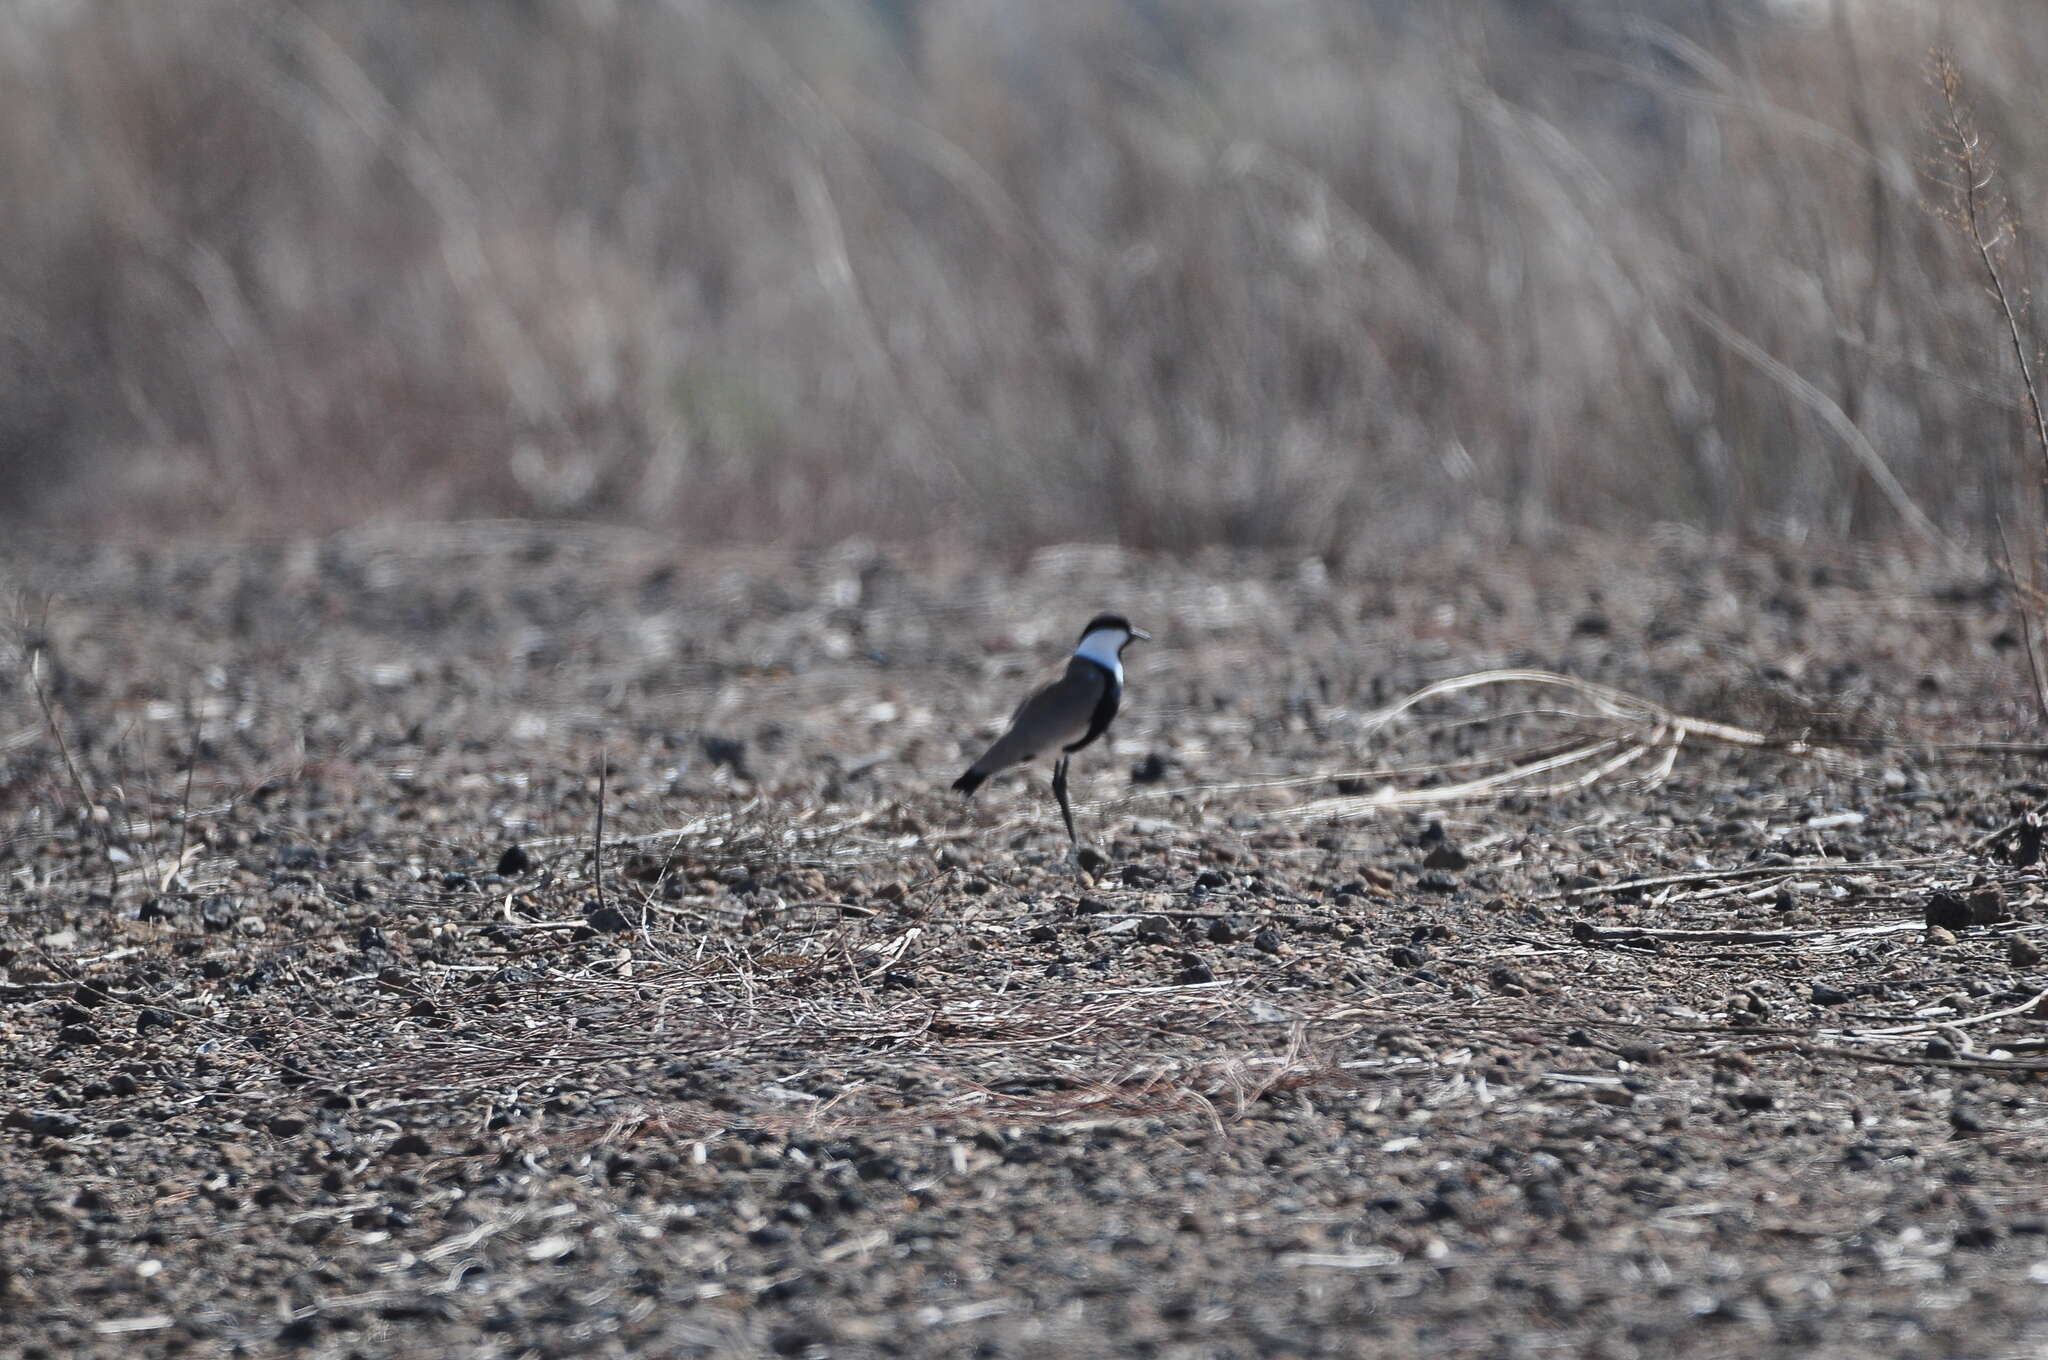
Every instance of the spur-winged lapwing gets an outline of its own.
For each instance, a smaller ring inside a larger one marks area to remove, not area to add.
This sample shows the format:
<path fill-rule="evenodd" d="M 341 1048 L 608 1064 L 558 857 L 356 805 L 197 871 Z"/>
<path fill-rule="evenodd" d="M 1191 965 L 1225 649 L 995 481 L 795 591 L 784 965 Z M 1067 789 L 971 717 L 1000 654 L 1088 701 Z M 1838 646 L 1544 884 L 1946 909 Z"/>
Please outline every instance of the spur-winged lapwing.
<path fill-rule="evenodd" d="M 1099 738 L 1117 715 L 1125 684 L 1120 654 L 1132 640 L 1148 640 L 1150 635 L 1131 626 L 1121 614 L 1103 613 L 1092 619 L 1084 630 L 1063 677 L 1030 694 L 1016 710 L 1006 731 L 951 787 L 970 797 L 992 774 L 1056 749 L 1058 753 L 1051 784 L 1072 843 L 1078 845 L 1067 789 L 1067 770 L 1070 757 Z"/>

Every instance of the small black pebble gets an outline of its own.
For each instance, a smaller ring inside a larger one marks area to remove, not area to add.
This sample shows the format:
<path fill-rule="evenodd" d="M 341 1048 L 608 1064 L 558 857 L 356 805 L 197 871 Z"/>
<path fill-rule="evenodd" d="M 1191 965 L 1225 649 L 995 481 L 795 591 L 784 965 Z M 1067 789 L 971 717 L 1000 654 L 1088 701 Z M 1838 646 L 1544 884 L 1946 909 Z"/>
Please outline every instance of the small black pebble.
<path fill-rule="evenodd" d="M 1469 861 L 1466 855 L 1447 840 L 1432 848 L 1423 861 L 1424 868 L 1432 870 L 1461 871 L 1468 867 Z"/>
<path fill-rule="evenodd" d="M 584 914 L 584 923 L 596 932 L 619 933 L 633 929 L 633 922 L 617 907 L 608 903 L 593 902 L 585 905 Z"/>
<path fill-rule="evenodd" d="M 779 1330 L 772 1335 L 769 1344 L 775 1355 L 789 1357 L 801 1356 L 814 1349 L 823 1349 L 829 1344 L 830 1334 L 820 1327 L 798 1326 Z"/>
<path fill-rule="evenodd" d="M 1937 891 L 1930 894 L 1924 906 L 1924 919 L 1927 926 L 1956 931 L 1967 929 L 1972 923 L 1972 912 L 1969 904 L 1956 894 L 1948 891 Z"/>
<path fill-rule="evenodd" d="M 1853 993 L 1821 983 L 1816 982 L 1811 987 L 1810 998 L 1813 1004 L 1823 1006 L 1831 1006 L 1843 1004 L 1852 999 Z"/>
<path fill-rule="evenodd" d="M 303 845 L 291 845 L 281 851 L 277 860 L 278 867 L 290 871 L 304 871 L 319 867 L 321 860 L 320 852 L 315 847 Z"/>
<path fill-rule="evenodd" d="M 1168 771 L 1167 763 L 1159 753 L 1151 752 L 1140 762 L 1132 767 L 1130 778 L 1133 785 L 1149 785 L 1161 782 L 1166 778 Z"/>
<path fill-rule="evenodd" d="M 855 1166 L 856 1173 L 864 1180 L 900 1181 L 905 1173 L 905 1166 L 898 1158 L 885 1154 L 878 1154 L 861 1159 Z"/>
<path fill-rule="evenodd" d="M 752 777 L 747 765 L 745 742 L 741 739 L 705 733 L 701 739 L 701 750 L 714 766 L 728 768 L 738 777 L 748 780 Z"/>
<path fill-rule="evenodd" d="M 320 1318 L 316 1313 L 288 1321 L 277 1333 L 278 1343 L 295 1347 L 309 1346 L 317 1340 L 321 1329 Z"/>
<path fill-rule="evenodd" d="M 523 873 L 531 867 L 531 858 L 521 845 L 515 843 L 506 847 L 496 863 L 495 872 L 500 875 L 510 877 Z"/>

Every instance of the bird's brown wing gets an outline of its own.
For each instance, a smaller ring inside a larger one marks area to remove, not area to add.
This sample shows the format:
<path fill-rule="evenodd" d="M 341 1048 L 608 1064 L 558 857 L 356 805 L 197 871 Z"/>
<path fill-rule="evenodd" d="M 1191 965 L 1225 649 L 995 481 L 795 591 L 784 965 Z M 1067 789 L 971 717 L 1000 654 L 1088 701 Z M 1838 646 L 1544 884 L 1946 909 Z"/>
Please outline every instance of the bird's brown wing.
<path fill-rule="evenodd" d="M 1079 740 L 1088 733 L 1092 716 L 1110 679 L 1098 666 L 1084 663 L 1070 666 L 1065 676 L 1028 696 L 1014 713 L 1008 730 L 972 765 L 972 773 L 985 776 Z"/>

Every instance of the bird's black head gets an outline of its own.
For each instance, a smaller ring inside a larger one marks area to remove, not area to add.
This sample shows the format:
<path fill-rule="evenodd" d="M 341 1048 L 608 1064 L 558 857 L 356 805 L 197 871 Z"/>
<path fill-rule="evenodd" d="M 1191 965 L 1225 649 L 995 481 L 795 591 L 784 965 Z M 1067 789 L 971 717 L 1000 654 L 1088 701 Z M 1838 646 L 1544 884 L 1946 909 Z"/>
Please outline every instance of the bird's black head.
<path fill-rule="evenodd" d="M 1150 634 L 1133 627 L 1123 615 L 1114 613 L 1101 613 L 1092 618 L 1083 630 L 1080 640 L 1084 644 L 1093 636 L 1099 634 L 1122 634 L 1114 642 L 1115 649 L 1120 652 L 1131 640 L 1150 640 Z"/>

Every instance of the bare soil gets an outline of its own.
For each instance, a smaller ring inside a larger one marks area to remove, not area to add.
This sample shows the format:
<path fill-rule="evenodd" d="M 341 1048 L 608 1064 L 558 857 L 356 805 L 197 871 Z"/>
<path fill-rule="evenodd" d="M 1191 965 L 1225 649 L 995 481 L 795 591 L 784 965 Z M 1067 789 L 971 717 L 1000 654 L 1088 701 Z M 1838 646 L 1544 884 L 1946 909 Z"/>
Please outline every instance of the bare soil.
<path fill-rule="evenodd" d="M 1002 562 L 851 546 L 807 556 L 710 554 L 606 532 L 480 526 L 230 549 L 0 548 L 16 612 L 0 688 L 0 1351 L 10 1355 L 1161 1355 L 2017 1356 L 2048 1346 L 2047 1029 L 2037 835 L 2014 821 L 2048 796 L 2038 754 L 1937 745 L 2035 734 L 2014 617 L 1984 577 L 1882 558 L 1735 549 L 1676 536 L 1518 556 L 1463 547 L 1372 565 L 1223 557 L 1174 563 L 1085 548 Z M 1076 798 L 1094 872 L 1077 879 L 1041 772 L 997 780 L 969 805 L 944 787 L 1096 608 L 1121 608 L 1159 639 L 1134 651 L 1116 742 L 1076 761 Z M 1364 807 L 1599 737 L 1566 696 L 1451 695 L 1382 728 L 1367 715 L 1430 681 L 1497 665 L 1563 671 L 1762 736 L 1768 750 L 1689 736 L 1569 792 Z"/>

